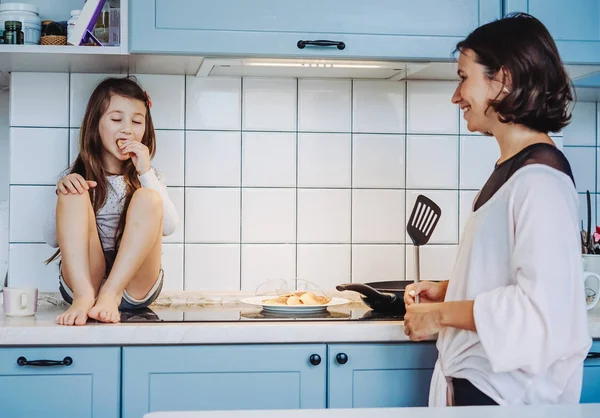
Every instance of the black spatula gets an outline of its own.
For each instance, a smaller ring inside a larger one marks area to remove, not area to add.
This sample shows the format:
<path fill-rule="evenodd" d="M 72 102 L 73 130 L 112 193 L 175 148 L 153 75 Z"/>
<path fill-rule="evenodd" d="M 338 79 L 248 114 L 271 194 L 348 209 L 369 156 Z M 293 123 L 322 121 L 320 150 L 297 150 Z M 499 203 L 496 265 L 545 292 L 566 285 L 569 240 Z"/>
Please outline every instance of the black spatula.
<path fill-rule="evenodd" d="M 415 284 L 420 282 L 420 264 L 419 247 L 426 244 L 429 240 L 441 216 L 441 210 L 439 206 L 430 199 L 423 195 L 419 195 L 417 198 L 407 225 L 407 232 L 415 246 Z M 418 303 L 420 298 L 417 294 L 414 300 Z"/>

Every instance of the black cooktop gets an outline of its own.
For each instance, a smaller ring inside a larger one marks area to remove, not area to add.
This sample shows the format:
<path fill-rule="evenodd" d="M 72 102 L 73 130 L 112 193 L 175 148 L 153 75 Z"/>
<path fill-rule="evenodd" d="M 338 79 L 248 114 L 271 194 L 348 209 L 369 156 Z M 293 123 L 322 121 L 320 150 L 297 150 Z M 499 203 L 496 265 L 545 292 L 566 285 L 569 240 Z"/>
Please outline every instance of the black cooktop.
<path fill-rule="evenodd" d="M 322 311 L 311 313 L 286 313 L 266 311 L 256 307 L 224 307 L 146 308 L 142 310 L 121 312 L 121 323 L 153 323 L 157 322 L 168 323 L 191 322 L 222 322 L 265 321 L 382 321 L 402 321 L 404 316 L 391 313 L 382 313 L 374 311 L 367 307 L 330 307 Z"/>

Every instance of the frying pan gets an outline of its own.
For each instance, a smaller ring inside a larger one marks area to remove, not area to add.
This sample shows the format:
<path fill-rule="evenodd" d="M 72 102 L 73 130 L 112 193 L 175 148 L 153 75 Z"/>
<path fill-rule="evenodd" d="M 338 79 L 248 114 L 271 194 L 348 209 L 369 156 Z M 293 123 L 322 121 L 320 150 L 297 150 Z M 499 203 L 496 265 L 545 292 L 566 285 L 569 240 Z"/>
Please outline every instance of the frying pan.
<path fill-rule="evenodd" d="M 389 281 L 365 283 L 365 284 L 358 283 L 342 284 L 335 287 L 339 291 L 354 291 L 360 293 L 364 303 L 375 311 L 381 312 L 392 313 L 396 315 L 403 315 L 407 312 L 404 302 L 404 293 L 406 286 L 415 282 L 410 281 Z"/>

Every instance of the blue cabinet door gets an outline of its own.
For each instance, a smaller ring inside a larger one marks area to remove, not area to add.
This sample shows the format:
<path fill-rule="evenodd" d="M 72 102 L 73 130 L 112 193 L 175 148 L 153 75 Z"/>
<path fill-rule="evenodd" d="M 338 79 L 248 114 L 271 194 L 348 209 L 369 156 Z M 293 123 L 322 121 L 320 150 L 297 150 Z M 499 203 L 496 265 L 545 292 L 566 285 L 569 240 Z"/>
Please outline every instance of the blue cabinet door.
<path fill-rule="evenodd" d="M 581 399 L 581 403 L 600 403 L 600 341 L 595 341 L 593 344 L 587 359 L 584 364 L 584 371 L 582 392 Z"/>
<path fill-rule="evenodd" d="M 600 1 L 594 0 L 505 0 L 505 12 L 528 12 L 544 23 L 556 42 L 563 61 L 567 63 L 600 63 Z"/>
<path fill-rule="evenodd" d="M 501 13 L 501 0 L 320 0 L 293 1 L 289 0 L 130 0 L 129 42 L 131 53 L 158 53 L 191 54 L 206 56 L 266 56 L 360 58 L 435 58 L 448 60 L 457 42 L 478 26 L 499 17 Z M 327 40 L 345 43 L 345 48 L 314 46 L 298 47 L 299 40 Z"/>
<path fill-rule="evenodd" d="M 158 411 L 193 410 L 280 409 L 313 408 L 326 408 L 326 345 L 303 345 L 241 345 L 211 346 L 147 347 L 123 347 L 123 397 L 122 418 L 140 418 L 145 413 Z"/>
<path fill-rule="evenodd" d="M 66 348 L 0 348 L 0 416 L 14 418 L 42 417 L 47 418 L 71 418 L 94 417 L 118 418 L 120 414 L 120 347 L 94 348 Z M 48 362 L 60 363 L 54 365 Z"/>
<path fill-rule="evenodd" d="M 438 354 L 434 343 L 406 343 L 402 344 L 362 344 L 332 345 L 328 347 L 329 374 L 328 379 L 329 401 L 328 406 L 332 408 L 356 408 L 424 406 L 428 405 L 428 397 L 431 378 Z"/>

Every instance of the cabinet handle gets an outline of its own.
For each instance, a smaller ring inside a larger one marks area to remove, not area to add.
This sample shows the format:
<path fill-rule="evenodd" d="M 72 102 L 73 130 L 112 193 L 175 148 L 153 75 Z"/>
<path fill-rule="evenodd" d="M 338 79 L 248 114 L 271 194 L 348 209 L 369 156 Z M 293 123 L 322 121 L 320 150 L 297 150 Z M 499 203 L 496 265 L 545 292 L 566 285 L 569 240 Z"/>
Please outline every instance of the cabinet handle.
<path fill-rule="evenodd" d="M 300 49 L 304 49 L 306 45 L 310 45 L 326 47 L 331 46 L 336 46 L 338 50 L 344 50 L 346 46 L 344 42 L 339 41 L 321 40 L 317 40 L 313 41 L 309 40 L 299 40 L 297 43 L 297 47 Z"/>
<path fill-rule="evenodd" d="M 309 359 L 310 363 L 315 366 L 319 365 L 321 362 L 321 357 L 317 354 L 312 354 Z"/>
<path fill-rule="evenodd" d="M 20 366 L 38 366 L 42 367 L 49 366 L 70 366 L 73 362 L 72 358 L 68 356 L 61 361 L 51 360 L 37 360 L 29 361 L 24 357 L 22 356 L 17 359 L 17 364 Z"/>
<path fill-rule="evenodd" d="M 340 364 L 346 364 L 348 360 L 348 356 L 344 353 L 338 353 L 336 356 L 336 361 Z"/>
<path fill-rule="evenodd" d="M 589 352 L 586 358 L 589 359 L 596 359 L 600 358 L 600 352 Z"/>

